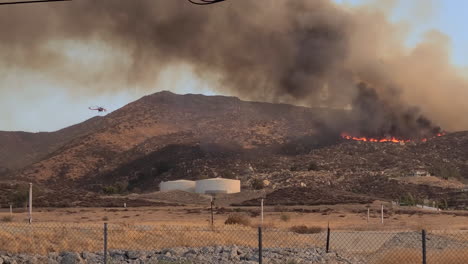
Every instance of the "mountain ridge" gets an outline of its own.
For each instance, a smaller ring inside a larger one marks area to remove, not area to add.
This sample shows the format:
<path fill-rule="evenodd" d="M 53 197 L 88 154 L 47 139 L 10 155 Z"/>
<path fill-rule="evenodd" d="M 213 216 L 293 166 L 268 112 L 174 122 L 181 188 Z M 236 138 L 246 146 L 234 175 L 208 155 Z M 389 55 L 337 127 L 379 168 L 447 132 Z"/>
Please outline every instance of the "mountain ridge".
<path fill-rule="evenodd" d="M 359 200 L 370 195 L 376 199 L 399 199 L 401 195 L 412 194 L 422 199 L 445 200 L 456 199 L 463 206 L 468 199 L 461 191 L 468 177 L 468 132 L 453 133 L 425 142 L 413 142 L 402 144 L 348 141 L 340 137 L 340 131 L 329 125 L 335 122 L 346 122 L 347 112 L 342 110 L 304 107 L 291 105 L 243 101 L 234 97 L 194 95 L 179 95 L 166 91 L 143 97 L 103 117 L 92 119 L 60 131 L 51 142 L 35 159 L 31 159 L 28 164 L 9 173 L 9 180 L 33 182 L 52 193 L 68 194 L 63 190 L 73 190 L 73 199 L 79 199 L 79 192 L 99 194 L 111 193 L 148 192 L 158 190 L 158 182 L 183 178 L 194 180 L 211 177 L 237 178 L 241 180 L 243 188 L 251 189 L 255 181 L 270 182 L 265 188 L 279 193 L 272 196 L 277 200 L 288 192 L 280 192 L 279 189 L 300 187 L 301 191 L 333 188 Z M 420 183 L 407 175 L 421 169 L 429 171 L 436 176 L 430 179 L 419 178 Z M 374 188 L 388 188 L 389 192 L 379 192 Z M 304 195 L 295 192 L 295 199 Z M 335 196 L 329 196 L 336 201 L 341 201 Z"/>

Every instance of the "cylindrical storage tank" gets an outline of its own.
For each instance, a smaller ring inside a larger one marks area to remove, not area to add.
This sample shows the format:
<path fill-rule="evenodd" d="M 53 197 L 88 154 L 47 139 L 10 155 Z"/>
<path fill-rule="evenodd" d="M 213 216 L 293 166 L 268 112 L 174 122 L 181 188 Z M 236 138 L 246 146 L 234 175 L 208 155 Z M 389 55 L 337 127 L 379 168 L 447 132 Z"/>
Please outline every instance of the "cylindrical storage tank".
<path fill-rule="evenodd" d="M 195 190 L 196 193 L 206 194 L 225 193 L 239 193 L 240 191 L 240 181 L 238 180 L 227 179 L 221 178 L 215 178 L 211 179 L 201 180 L 196 181 L 196 185 Z"/>
<path fill-rule="evenodd" d="M 164 192 L 165 191 L 179 190 L 189 192 L 194 192 L 196 184 L 195 181 L 185 180 L 177 180 L 175 181 L 171 181 L 161 182 L 160 185 L 160 191 Z"/>

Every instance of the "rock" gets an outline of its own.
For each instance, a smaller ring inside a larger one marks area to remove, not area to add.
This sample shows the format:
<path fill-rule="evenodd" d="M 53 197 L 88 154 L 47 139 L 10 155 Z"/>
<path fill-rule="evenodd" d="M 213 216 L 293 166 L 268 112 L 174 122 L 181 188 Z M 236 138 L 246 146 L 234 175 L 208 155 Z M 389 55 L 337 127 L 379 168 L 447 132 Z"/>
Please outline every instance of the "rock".
<path fill-rule="evenodd" d="M 81 258 L 79 254 L 78 253 L 70 252 L 64 252 L 60 254 L 61 260 L 60 259 L 60 264 L 78 264 L 83 263 Z"/>
<path fill-rule="evenodd" d="M 159 255 L 157 258 L 158 262 L 159 261 L 174 262 L 178 260 L 177 259 L 169 256 L 163 255 Z"/>
<path fill-rule="evenodd" d="M 121 250 L 113 250 L 108 252 L 109 256 L 114 257 L 118 256 L 122 256 L 126 255 L 126 252 Z"/>
<path fill-rule="evenodd" d="M 8 257 L 4 257 L 4 259 L 3 259 L 5 264 L 17 264 L 17 261 L 15 259 Z"/>
<path fill-rule="evenodd" d="M 197 251 L 194 250 L 194 249 L 190 249 L 181 255 L 184 257 L 190 259 L 195 258 L 197 255 Z"/>
<path fill-rule="evenodd" d="M 130 259 L 134 260 L 142 257 L 144 254 L 143 252 L 135 251 L 127 251 L 125 255 L 126 255 L 128 259 Z"/>
<path fill-rule="evenodd" d="M 81 255 L 82 259 L 87 263 L 96 263 L 104 261 L 102 256 L 98 256 L 97 254 L 89 252 L 83 252 Z M 112 257 L 110 256 L 108 257 L 112 259 Z"/>
<path fill-rule="evenodd" d="M 214 249 L 214 253 L 216 254 L 224 252 L 223 251 L 223 247 L 219 246 L 216 246 Z"/>
<path fill-rule="evenodd" d="M 229 257 L 232 261 L 233 259 L 235 260 L 240 259 L 238 252 L 238 248 L 237 246 L 233 246 L 231 249 L 230 255 Z"/>
<path fill-rule="evenodd" d="M 216 247 L 190 248 L 182 247 L 149 252 L 143 251 L 109 251 L 109 260 L 113 263 L 118 264 L 122 263 L 133 264 L 180 263 L 207 264 L 249 264 L 258 262 L 258 249 L 254 248 L 239 246 L 220 246 Z M 361 263 L 353 259 L 345 258 L 336 253 L 326 253 L 322 248 L 295 249 L 293 248 L 277 248 L 273 249 L 263 249 L 264 262 L 273 264 L 286 263 L 336 263 L 338 264 Z M 80 254 L 72 252 L 64 252 L 60 254 L 49 254 L 46 256 L 28 255 L 22 254 L 0 257 L 0 264 L 9 263 L 41 263 L 56 264 L 60 263 L 69 264 L 81 264 L 102 263 L 103 257 L 103 252 L 83 252 Z"/>
<path fill-rule="evenodd" d="M 166 249 L 162 251 L 161 254 L 166 256 L 171 257 L 177 254 L 176 253 L 174 250 L 170 249 Z"/>

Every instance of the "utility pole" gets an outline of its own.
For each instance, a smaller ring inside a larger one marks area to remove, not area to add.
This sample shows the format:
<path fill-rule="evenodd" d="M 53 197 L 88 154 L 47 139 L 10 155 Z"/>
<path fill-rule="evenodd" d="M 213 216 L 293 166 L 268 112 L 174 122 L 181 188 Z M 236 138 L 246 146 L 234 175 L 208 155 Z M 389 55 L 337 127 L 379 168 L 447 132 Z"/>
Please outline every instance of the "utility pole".
<path fill-rule="evenodd" d="M 370 213 L 370 208 L 367 208 L 367 223 L 369 223 Z"/>
<path fill-rule="evenodd" d="M 263 210 L 264 199 L 261 199 L 261 225 L 263 228 L 264 217 L 264 213 L 263 215 L 264 209 Z"/>
<path fill-rule="evenodd" d="M 382 203 L 381 208 L 381 223 L 384 224 L 384 206 Z"/>
<path fill-rule="evenodd" d="M 31 225 L 32 221 L 32 185 L 34 184 L 30 183 L 29 186 L 30 186 L 29 191 L 29 222 Z"/>

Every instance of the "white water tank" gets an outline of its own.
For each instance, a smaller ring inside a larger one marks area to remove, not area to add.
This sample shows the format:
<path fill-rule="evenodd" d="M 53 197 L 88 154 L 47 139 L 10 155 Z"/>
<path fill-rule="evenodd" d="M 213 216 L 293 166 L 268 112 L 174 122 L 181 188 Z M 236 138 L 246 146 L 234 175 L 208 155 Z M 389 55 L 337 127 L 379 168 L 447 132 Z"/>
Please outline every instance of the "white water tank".
<path fill-rule="evenodd" d="M 196 184 L 195 181 L 185 180 L 177 180 L 175 181 L 171 181 L 161 182 L 160 185 L 160 191 L 164 192 L 165 191 L 179 190 L 189 192 L 194 192 Z"/>
<path fill-rule="evenodd" d="M 240 191 L 240 181 L 238 180 L 227 179 L 221 178 L 214 178 L 212 179 L 200 180 L 196 181 L 195 192 L 198 193 L 204 194 L 227 193 L 239 193 Z"/>

